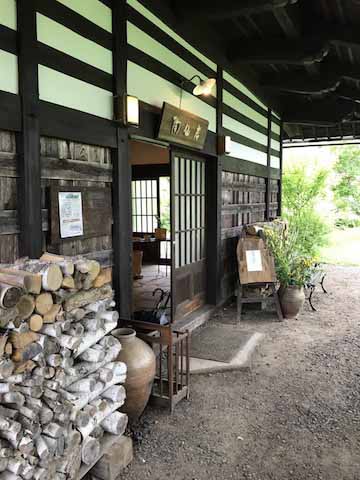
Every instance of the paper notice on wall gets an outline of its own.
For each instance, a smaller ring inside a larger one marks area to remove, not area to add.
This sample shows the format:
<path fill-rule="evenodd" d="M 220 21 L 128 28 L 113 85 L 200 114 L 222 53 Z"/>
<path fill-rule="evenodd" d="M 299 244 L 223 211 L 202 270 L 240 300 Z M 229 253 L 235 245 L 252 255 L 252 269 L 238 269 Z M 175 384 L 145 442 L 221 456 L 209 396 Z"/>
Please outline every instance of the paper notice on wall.
<path fill-rule="evenodd" d="M 84 234 L 83 229 L 83 223 L 82 200 L 81 192 L 58 192 L 59 206 L 60 234 L 61 238 L 66 238 L 78 236 L 82 236 Z"/>
<path fill-rule="evenodd" d="M 261 272 L 263 269 L 262 264 L 261 251 L 259 250 L 248 250 L 247 249 L 246 254 L 247 272 Z"/>

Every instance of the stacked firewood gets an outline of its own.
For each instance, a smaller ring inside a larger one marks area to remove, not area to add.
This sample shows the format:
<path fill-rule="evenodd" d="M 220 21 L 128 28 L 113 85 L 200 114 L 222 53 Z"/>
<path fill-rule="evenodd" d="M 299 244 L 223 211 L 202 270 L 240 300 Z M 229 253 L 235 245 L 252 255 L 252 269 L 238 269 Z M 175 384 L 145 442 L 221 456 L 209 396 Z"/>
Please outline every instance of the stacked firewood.
<path fill-rule="evenodd" d="M 99 262 L 79 257 L 67 258 L 45 253 L 40 260 L 24 260 L 15 265 L 0 268 L 0 473 L 0 478 L 6 480 L 28 479 L 43 480 L 57 480 L 81 478 L 81 467 L 93 465 L 103 451 L 103 446 L 112 436 L 123 435 L 127 422 L 127 416 L 117 410 L 123 405 L 125 398 L 124 384 L 126 376 L 126 365 L 116 360 L 121 348 L 120 342 L 110 333 L 116 328 L 119 316 L 115 310 L 109 272 L 101 270 Z"/>

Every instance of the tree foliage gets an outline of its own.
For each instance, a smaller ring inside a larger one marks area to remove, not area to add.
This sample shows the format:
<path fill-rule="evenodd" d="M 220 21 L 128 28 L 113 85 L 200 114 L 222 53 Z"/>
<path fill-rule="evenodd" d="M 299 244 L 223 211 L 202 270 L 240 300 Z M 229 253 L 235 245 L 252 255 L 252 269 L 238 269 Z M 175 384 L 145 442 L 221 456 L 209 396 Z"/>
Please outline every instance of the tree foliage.
<path fill-rule="evenodd" d="M 323 169 L 311 174 L 307 172 L 304 166 L 298 166 L 285 171 L 283 178 L 283 217 L 289 222 L 289 228 L 296 239 L 296 249 L 298 254 L 308 257 L 315 257 L 319 254 L 320 248 L 327 244 L 327 238 L 329 231 L 329 227 L 320 215 L 316 212 L 316 203 L 325 195 L 328 173 Z"/>
<path fill-rule="evenodd" d="M 344 212 L 348 212 L 360 216 L 360 147 L 349 145 L 338 150 L 339 154 L 338 159 L 335 165 L 335 170 L 338 175 L 338 180 L 336 184 L 333 188 L 335 201 L 338 209 Z"/>

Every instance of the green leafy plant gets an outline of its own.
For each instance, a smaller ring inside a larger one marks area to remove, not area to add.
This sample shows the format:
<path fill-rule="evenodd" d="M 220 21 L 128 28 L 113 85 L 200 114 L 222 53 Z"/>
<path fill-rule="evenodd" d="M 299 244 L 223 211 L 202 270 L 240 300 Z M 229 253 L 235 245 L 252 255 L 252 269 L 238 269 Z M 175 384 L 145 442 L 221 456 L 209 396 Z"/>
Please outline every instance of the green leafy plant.
<path fill-rule="evenodd" d="M 324 170 L 320 170 L 316 173 L 309 174 L 306 170 L 304 166 L 297 166 L 285 171 L 283 178 L 283 218 L 287 221 L 292 232 L 296 232 L 296 245 L 294 242 L 293 247 L 298 254 L 307 257 L 314 257 L 318 255 L 321 248 L 328 244 L 328 235 L 330 228 L 320 215 L 316 212 L 316 203 L 325 195 L 328 173 Z"/>
<path fill-rule="evenodd" d="M 360 217 L 360 147 L 349 145 L 338 150 L 339 154 L 337 162 L 335 164 L 335 170 L 338 175 L 338 180 L 335 186 L 333 187 L 334 197 L 338 210 L 351 213 Z"/>
<path fill-rule="evenodd" d="M 337 218 L 335 221 L 335 225 L 336 227 L 341 229 L 354 228 L 360 227 L 360 218 Z"/>
<path fill-rule="evenodd" d="M 313 271 L 316 260 L 314 257 L 302 253 L 298 251 L 299 237 L 299 231 L 291 225 L 286 228 L 265 229 L 266 242 L 274 258 L 276 273 L 279 281 L 283 287 L 287 287 L 291 285 L 302 286 L 309 280 Z"/>

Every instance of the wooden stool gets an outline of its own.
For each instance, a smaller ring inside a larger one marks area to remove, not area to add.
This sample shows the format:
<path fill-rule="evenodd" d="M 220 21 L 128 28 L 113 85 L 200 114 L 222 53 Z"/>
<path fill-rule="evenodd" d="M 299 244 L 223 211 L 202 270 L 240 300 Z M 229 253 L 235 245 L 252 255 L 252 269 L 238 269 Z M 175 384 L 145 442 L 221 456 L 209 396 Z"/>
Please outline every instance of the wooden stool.
<path fill-rule="evenodd" d="M 238 287 L 237 296 L 237 321 L 241 322 L 242 306 L 244 304 L 260 303 L 269 298 L 273 299 L 275 304 L 278 320 L 279 322 L 283 321 L 283 316 L 278 294 L 275 283 L 257 283 L 242 285 L 239 283 Z M 263 296 L 243 297 L 243 287 L 245 286 L 248 288 L 267 288 L 271 291 L 271 295 L 267 297 Z"/>

